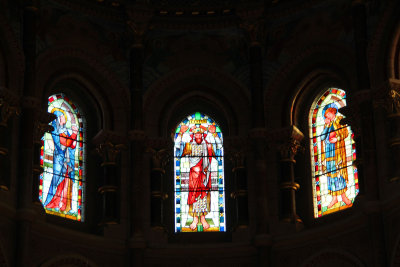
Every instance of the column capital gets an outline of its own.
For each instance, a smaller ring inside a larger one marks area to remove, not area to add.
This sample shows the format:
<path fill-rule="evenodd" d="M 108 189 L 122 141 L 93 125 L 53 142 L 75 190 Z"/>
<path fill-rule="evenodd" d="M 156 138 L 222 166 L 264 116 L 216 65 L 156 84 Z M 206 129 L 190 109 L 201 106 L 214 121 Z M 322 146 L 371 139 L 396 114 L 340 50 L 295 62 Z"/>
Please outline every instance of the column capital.
<path fill-rule="evenodd" d="M 102 157 L 103 162 L 102 162 L 101 166 L 110 165 L 116 165 L 117 160 L 119 155 L 121 151 L 127 149 L 127 142 L 126 137 L 118 135 L 114 132 L 107 130 L 102 129 L 93 139 L 92 141 L 96 146 L 96 151 L 98 155 Z"/>
<path fill-rule="evenodd" d="M 153 10 L 143 6 L 133 6 L 135 7 L 128 8 L 127 11 L 128 17 L 127 24 L 130 28 L 131 29 L 134 36 L 134 40 L 133 47 L 143 47 L 143 45 L 144 37 L 148 30 L 152 29 L 152 26 L 150 25 L 150 21 L 152 17 L 154 12 Z"/>
<path fill-rule="evenodd" d="M 239 26 L 246 31 L 248 37 L 250 42 L 251 46 L 261 46 L 263 43 L 266 36 L 266 21 L 263 15 L 264 11 L 263 7 L 258 9 L 243 9 L 237 12 L 238 16 L 242 19 L 242 21 Z"/>
<path fill-rule="evenodd" d="M 0 126 L 7 127 L 8 121 L 12 116 L 18 115 L 21 113 L 19 97 L 11 92 L 10 90 L 4 87 L 0 87 L 0 107 L 1 109 Z"/>
<path fill-rule="evenodd" d="M 236 136 L 229 136 L 224 139 L 224 149 L 226 157 L 231 161 L 233 167 L 232 171 L 236 171 L 237 169 L 241 169 L 245 168 L 245 163 L 246 155 L 248 151 L 249 147 L 249 141 L 247 138 Z"/>
<path fill-rule="evenodd" d="M 163 173 L 165 173 L 165 167 L 168 163 L 173 157 L 174 156 L 173 151 L 173 146 L 171 141 L 166 139 L 149 139 L 145 142 L 147 147 L 145 152 L 150 154 L 151 155 L 152 171 L 159 171 Z"/>

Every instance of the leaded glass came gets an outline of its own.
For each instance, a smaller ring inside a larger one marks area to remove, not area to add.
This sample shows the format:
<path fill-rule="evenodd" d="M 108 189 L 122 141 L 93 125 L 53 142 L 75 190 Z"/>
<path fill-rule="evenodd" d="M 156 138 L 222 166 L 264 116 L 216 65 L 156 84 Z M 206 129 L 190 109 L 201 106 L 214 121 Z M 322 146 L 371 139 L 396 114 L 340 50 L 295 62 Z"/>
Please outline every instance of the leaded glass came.
<path fill-rule="evenodd" d="M 355 144 L 350 126 L 343 123 L 344 115 L 340 113 L 340 108 L 346 106 L 346 94 L 344 90 L 334 88 L 330 88 L 314 103 L 310 111 L 309 119 L 310 139 L 310 149 L 312 168 L 313 200 L 314 206 L 314 217 L 316 218 L 341 210 L 351 207 L 359 191 L 357 169 L 353 164 L 356 158 Z"/>
<path fill-rule="evenodd" d="M 226 232 L 225 211 L 224 167 L 223 156 L 223 139 L 221 130 L 214 120 L 202 113 L 198 112 L 186 117 L 176 128 L 174 141 L 175 141 L 174 157 L 175 175 L 175 232 Z"/>
<path fill-rule="evenodd" d="M 48 112 L 57 116 L 57 118 L 49 124 L 54 128 L 51 132 L 46 132 L 42 138 L 42 143 L 40 161 L 44 171 L 40 176 L 39 197 L 45 209 L 46 213 L 59 216 L 78 221 L 83 221 L 84 199 L 83 200 L 85 186 L 84 182 L 84 151 L 85 147 L 84 138 L 84 127 L 83 120 L 76 106 L 63 94 L 58 94 L 48 97 Z"/>

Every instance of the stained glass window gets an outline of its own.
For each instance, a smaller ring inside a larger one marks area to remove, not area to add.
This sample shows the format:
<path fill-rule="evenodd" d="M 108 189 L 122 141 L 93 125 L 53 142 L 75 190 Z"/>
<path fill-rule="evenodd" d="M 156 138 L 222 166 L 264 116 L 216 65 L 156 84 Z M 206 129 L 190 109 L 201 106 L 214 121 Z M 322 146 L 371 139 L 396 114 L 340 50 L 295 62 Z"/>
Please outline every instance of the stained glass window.
<path fill-rule="evenodd" d="M 83 221 L 85 180 L 84 175 L 85 170 L 84 165 L 85 148 L 84 137 L 84 125 L 82 117 L 74 103 L 73 104 L 65 94 L 56 94 L 48 97 L 48 112 L 58 116 L 55 120 L 50 123 L 54 130 L 45 133 L 41 141 L 42 143 L 40 161 L 44 171 L 40 176 L 39 193 L 39 197 L 47 213 L 79 221 Z"/>
<path fill-rule="evenodd" d="M 320 97 L 316 101 L 311 108 L 309 116 L 310 144 L 310 148 L 312 171 L 314 214 L 315 218 L 351 207 L 359 191 L 357 167 L 352 165 L 356 158 L 355 144 L 350 126 L 346 125 L 342 120 L 345 116 L 340 113 L 340 108 L 346 106 L 346 91 L 335 88 L 330 88 Z"/>
<path fill-rule="evenodd" d="M 223 147 L 223 137 L 220 128 L 213 119 L 202 113 L 197 112 L 186 117 L 176 128 L 174 141 L 175 141 L 174 155 L 175 169 L 175 232 L 222 232 L 226 231 L 224 176 Z"/>

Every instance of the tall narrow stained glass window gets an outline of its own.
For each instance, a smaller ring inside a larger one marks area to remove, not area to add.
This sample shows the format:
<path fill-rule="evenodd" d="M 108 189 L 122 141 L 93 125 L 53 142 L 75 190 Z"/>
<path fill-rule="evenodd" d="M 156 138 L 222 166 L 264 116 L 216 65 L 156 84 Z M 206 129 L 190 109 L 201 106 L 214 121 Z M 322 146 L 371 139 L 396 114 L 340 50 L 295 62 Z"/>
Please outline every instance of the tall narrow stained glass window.
<path fill-rule="evenodd" d="M 335 88 L 329 88 L 312 106 L 309 116 L 310 142 L 312 173 L 314 216 L 316 218 L 341 210 L 351 207 L 359 191 L 357 170 L 353 163 L 356 158 L 355 144 L 350 126 L 344 124 L 342 120 L 345 116 L 340 113 L 340 108 L 346 106 L 346 91 Z"/>
<path fill-rule="evenodd" d="M 39 193 L 39 197 L 47 213 L 79 221 L 83 221 L 84 203 L 85 176 L 84 159 L 85 154 L 84 131 L 84 124 L 83 119 L 76 106 L 63 94 L 56 94 L 48 97 L 48 112 L 54 114 L 57 118 L 49 124 L 53 127 L 53 130 L 45 133 L 42 138 L 41 157 L 40 161 L 44 171 L 40 176 Z"/>
<path fill-rule="evenodd" d="M 186 117 L 176 128 L 174 140 L 175 144 L 174 152 L 175 194 L 175 232 L 222 232 L 226 231 L 224 174 L 223 149 L 223 136 L 220 128 L 213 119 L 202 113 L 197 112 Z"/>

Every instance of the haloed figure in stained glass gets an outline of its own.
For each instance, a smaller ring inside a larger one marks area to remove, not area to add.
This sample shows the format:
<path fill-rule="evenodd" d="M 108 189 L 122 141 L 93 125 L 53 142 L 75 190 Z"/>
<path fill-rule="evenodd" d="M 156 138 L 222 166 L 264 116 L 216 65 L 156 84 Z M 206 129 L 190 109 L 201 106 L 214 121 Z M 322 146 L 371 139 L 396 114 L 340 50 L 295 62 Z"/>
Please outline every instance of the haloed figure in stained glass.
<path fill-rule="evenodd" d="M 68 117 L 63 109 L 55 108 L 50 112 L 57 116 L 57 119 L 52 122 L 52 125 L 54 129 L 51 134 L 54 142 L 53 163 L 53 174 L 44 206 L 47 208 L 58 209 L 61 211 L 66 213 L 71 210 L 72 190 L 75 173 L 75 150 L 77 142 L 78 127 L 77 127 L 74 116 L 69 116 L 71 119 L 71 129 L 69 130 L 65 127 Z"/>
<path fill-rule="evenodd" d="M 190 166 L 187 204 L 189 205 L 189 215 L 193 217 L 193 221 L 190 225 L 190 229 L 193 230 L 197 229 L 199 218 L 204 230 L 207 230 L 210 226 L 205 217 L 210 211 L 210 206 L 211 198 L 210 194 L 211 184 L 211 162 L 213 158 L 221 155 L 215 155 L 221 150 L 213 148 L 216 144 L 222 146 L 222 142 L 221 141 L 216 133 L 216 127 L 213 125 L 209 125 L 208 128 L 202 125 L 195 125 L 190 128 L 186 125 L 182 125 L 176 143 L 176 156 L 180 158 L 185 157 L 189 159 Z"/>
<path fill-rule="evenodd" d="M 338 202 L 338 196 L 340 195 L 343 202 L 347 205 L 351 205 L 352 202 L 346 195 L 348 179 L 345 140 L 349 134 L 347 127 L 341 124 L 342 116 L 337 116 L 338 108 L 334 102 L 324 107 L 322 112 L 325 124 L 321 134 L 322 164 L 323 171 L 327 172 L 328 191 L 332 198 L 332 199 L 328 206 L 328 209 L 332 207 Z"/>

